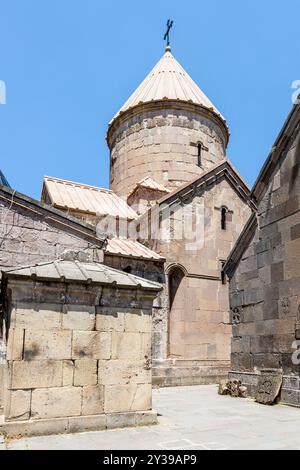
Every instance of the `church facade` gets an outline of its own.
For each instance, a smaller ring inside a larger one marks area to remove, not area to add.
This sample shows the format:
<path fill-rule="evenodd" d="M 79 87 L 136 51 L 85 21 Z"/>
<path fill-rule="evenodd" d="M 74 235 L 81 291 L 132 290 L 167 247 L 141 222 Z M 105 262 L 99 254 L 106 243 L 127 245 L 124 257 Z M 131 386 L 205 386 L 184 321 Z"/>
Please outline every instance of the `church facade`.
<path fill-rule="evenodd" d="M 222 272 L 222 268 L 233 246 L 255 206 L 251 201 L 249 188 L 225 155 L 230 134 L 225 119 L 176 60 L 167 45 L 165 53 L 153 69 L 108 125 L 107 140 L 110 151 L 110 191 L 51 178 L 45 178 L 42 197 L 43 201 L 97 226 L 99 231 L 108 236 L 108 248 L 104 261 L 112 266 L 161 283 L 164 289 L 154 304 L 152 349 L 153 367 L 153 384 L 158 385 L 179 385 L 201 383 L 214 383 L 227 374 L 229 368 L 231 331 L 228 312 L 228 286 Z"/>

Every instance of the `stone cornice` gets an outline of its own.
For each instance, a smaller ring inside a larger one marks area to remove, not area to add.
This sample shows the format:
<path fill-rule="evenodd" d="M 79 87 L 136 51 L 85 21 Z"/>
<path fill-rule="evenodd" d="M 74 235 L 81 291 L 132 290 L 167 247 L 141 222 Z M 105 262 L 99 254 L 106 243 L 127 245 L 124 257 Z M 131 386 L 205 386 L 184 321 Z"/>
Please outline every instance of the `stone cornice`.
<path fill-rule="evenodd" d="M 160 207 L 163 204 L 169 206 L 177 203 L 186 204 L 196 195 L 201 196 L 206 191 L 216 184 L 222 179 L 226 179 L 232 187 L 239 195 L 244 202 L 248 204 L 253 211 L 256 211 L 257 209 L 255 204 L 250 196 L 250 190 L 249 188 L 231 164 L 227 160 L 223 160 L 222 162 L 206 172 L 195 180 L 187 184 L 161 199 L 159 202 Z"/>
<path fill-rule="evenodd" d="M 164 99 L 166 100 L 159 100 L 146 103 L 142 103 L 127 110 L 119 115 L 109 123 L 107 134 L 107 141 L 109 148 L 111 148 L 112 134 L 126 121 L 131 118 L 139 115 L 144 112 L 168 110 L 184 111 L 198 114 L 212 121 L 221 129 L 224 138 L 225 146 L 226 148 L 228 144 L 230 135 L 228 127 L 226 123 L 220 115 L 216 114 L 213 110 L 194 103 L 179 100 L 173 101 L 175 100 Z"/>

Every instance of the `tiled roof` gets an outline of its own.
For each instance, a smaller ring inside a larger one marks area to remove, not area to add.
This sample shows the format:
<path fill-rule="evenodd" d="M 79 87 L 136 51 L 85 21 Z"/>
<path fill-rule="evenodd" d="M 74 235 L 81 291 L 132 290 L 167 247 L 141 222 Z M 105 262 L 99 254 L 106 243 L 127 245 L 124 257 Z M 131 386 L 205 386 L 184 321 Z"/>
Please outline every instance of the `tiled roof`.
<path fill-rule="evenodd" d="M 1 185 L 5 186 L 10 187 L 10 186 L 7 180 L 4 175 L 1 171 L 0 169 L 0 185 Z"/>
<path fill-rule="evenodd" d="M 111 254 L 120 255 L 128 257 L 148 259 L 158 261 L 164 261 L 164 258 L 159 255 L 155 252 L 146 247 L 139 242 L 126 239 L 119 239 L 115 238 L 113 239 L 108 239 L 105 249 L 105 253 Z"/>
<path fill-rule="evenodd" d="M 111 122 L 121 113 L 139 104 L 159 100 L 177 100 L 195 103 L 213 111 L 223 119 L 220 113 L 217 109 L 183 68 L 176 60 L 172 54 L 168 46 L 163 56 L 144 80 L 126 102 L 120 110 L 115 116 Z"/>
<path fill-rule="evenodd" d="M 62 259 L 52 262 L 41 263 L 33 266 L 25 267 L 2 271 L 3 278 L 11 277 L 18 278 L 26 277 L 41 281 L 71 282 L 90 283 L 105 285 L 109 285 L 114 284 L 119 287 L 135 288 L 140 287 L 147 290 L 157 291 L 161 290 L 161 284 L 151 281 L 111 268 L 99 263 L 74 260 L 71 255 L 71 259 Z"/>
<path fill-rule="evenodd" d="M 130 194 L 130 195 L 134 193 L 138 187 L 141 187 L 153 190 L 156 190 L 161 192 L 170 193 L 171 191 L 164 186 L 152 179 L 151 177 L 147 176 L 137 183 L 135 187 Z"/>
<path fill-rule="evenodd" d="M 99 216 L 104 215 L 108 215 L 132 220 L 137 218 L 136 212 L 121 198 L 111 191 L 107 189 L 92 186 L 51 177 L 44 177 L 43 193 L 42 197 L 45 201 L 46 193 L 49 197 L 51 205 L 61 209 L 66 209 L 83 212 Z"/>

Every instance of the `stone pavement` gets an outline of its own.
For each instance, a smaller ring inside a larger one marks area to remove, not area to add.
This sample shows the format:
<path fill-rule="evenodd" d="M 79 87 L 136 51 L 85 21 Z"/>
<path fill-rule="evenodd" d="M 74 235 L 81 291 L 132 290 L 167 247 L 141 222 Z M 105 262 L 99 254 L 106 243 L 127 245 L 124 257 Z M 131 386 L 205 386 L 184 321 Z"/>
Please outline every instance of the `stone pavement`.
<path fill-rule="evenodd" d="M 124 449 L 128 450 L 143 449 L 173 450 L 178 449 L 196 450 L 239 449 L 300 449 L 300 409 L 281 405 L 270 407 L 258 404 L 250 400 L 217 395 L 217 386 L 213 385 L 196 386 L 158 389 L 154 391 L 154 407 L 160 413 L 159 425 L 150 427 L 132 428 L 76 434 L 36 437 L 10 441 L 6 444 L 0 439 L 0 449 L 84 449 L 105 449 L 109 450 Z"/>

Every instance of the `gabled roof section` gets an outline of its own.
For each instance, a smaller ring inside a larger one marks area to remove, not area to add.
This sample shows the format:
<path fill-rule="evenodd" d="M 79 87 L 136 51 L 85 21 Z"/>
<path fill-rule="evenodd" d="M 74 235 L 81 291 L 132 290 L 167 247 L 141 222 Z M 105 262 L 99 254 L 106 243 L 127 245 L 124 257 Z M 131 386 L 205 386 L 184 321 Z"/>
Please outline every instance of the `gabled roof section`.
<path fill-rule="evenodd" d="M 114 255 L 131 258 L 152 260 L 155 261 L 165 261 L 165 259 L 155 252 L 136 241 L 126 239 L 115 238 L 111 239 L 108 239 L 105 249 L 105 253 L 110 255 Z"/>
<path fill-rule="evenodd" d="M 80 261 L 71 257 L 66 256 L 66 258 L 25 267 L 16 268 L 2 271 L 2 279 L 13 278 L 30 278 L 37 281 L 67 282 L 88 284 L 109 285 L 114 285 L 120 288 L 127 288 L 134 289 L 141 288 L 145 290 L 157 292 L 161 290 L 162 286 L 158 283 L 141 278 L 131 274 L 108 267 L 103 264 L 84 260 Z"/>
<path fill-rule="evenodd" d="M 231 278 L 245 251 L 248 247 L 250 243 L 254 236 L 257 226 L 257 216 L 254 212 L 250 217 L 243 230 L 236 242 L 231 252 L 228 257 L 223 269 L 226 274 Z"/>
<path fill-rule="evenodd" d="M 10 187 L 10 186 L 6 178 L 0 169 L 0 185 L 7 186 L 5 187 Z"/>
<path fill-rule="evenodd" d="M 224 121 L 224 119 L 218 110 L 183 68 L 172 55 L 170 47 L 167 47 L 163 56 L 136 90 L 130 97 L 119 111 L 114 117 L 111 122 L 113 122 L 119 115 L 140 104 L 155 101 L 168 100 L 190 102 L 204 107 L 212 111 L 216 114 Z"/>
<path fill-rule="evenodd" d="M 157 182 L 149 176 L 147 176 L 140 181 L 139 181 L 128 196 L 129 197 L 139 188 L 144 188 L 149 189 L 154 191 L 158 191 L 164 193 L 169 193 L 172 191 L 169 189 Z"/>
<path fill-rule="evenodd" d="M 295 132 L 299 132 L 300 124 L 300 94 L 298 100 L 298 104 L 296 103 L 289 114 L 266 160 L 252 189 L 252 196 L 258 203 L 262 199 L 269 182 L 273 176 L 276 167 L 282 154 L 289 142 Z"/>
<path fill-rule="evenodd" d="M 253 210 L 256 210 L 256 206 L 250 196 L 250 188 L 246 182 L 232 164 L 226 158 L 219 163 L 215 165 L 198 177 L 190 182 L 185 184 L 159 200 L 157 204 L 162 204 L 172 200 L 177 201 L 188 196 L 196 191 L 205 190 L 213 184 L 223 178 L 226 178 L 233 188 L 239 194 L 242 199 L 250 205 Z"/>
<path fill-rule="evenodd" d="M 79 236 L 89 237 L 93 243 L 101 244 L 101 248 L 107 237 L 96 234 L 96 230 L 89 224 L 82 222 L 76 218 L 60 210 L 50 206 L 5 186 L 0 186 L 0 199 L 6 202 L 9 206 L 14 207 L 14 206 L 19 207 L 23 210 L 27 210 L 31 213 L 39 214 L 42 216 L 46 216 L 48 221 L 62 226 L 65 231 L 67 226 Z"/>
<path fill-rule="evenodd" d="M 46 176 L 43 183 L 42 200 L 46 201 L 47 195 L 52 206 L 65 210 L 76 211 L 97 216 L 105 216 L 107 215 L 124 219 L 133 220 L 137 218 L 137 214 L 125 201 L 110 190 L 106 189 L 56 178 Z"/>

